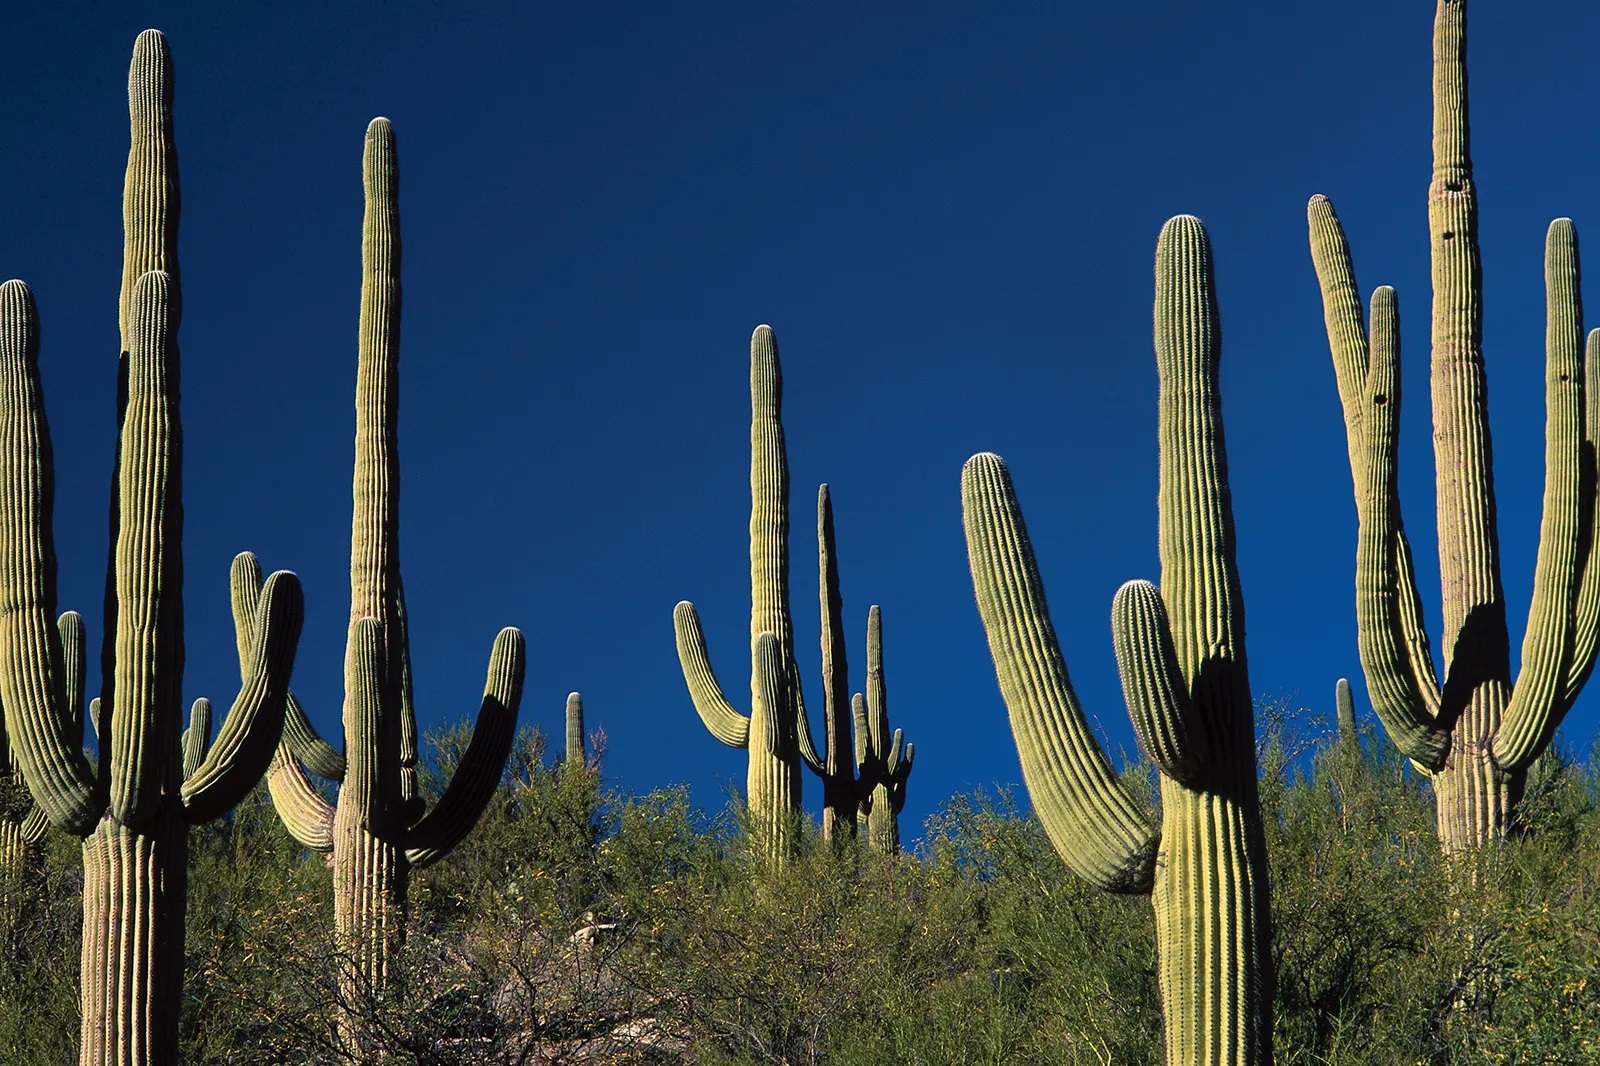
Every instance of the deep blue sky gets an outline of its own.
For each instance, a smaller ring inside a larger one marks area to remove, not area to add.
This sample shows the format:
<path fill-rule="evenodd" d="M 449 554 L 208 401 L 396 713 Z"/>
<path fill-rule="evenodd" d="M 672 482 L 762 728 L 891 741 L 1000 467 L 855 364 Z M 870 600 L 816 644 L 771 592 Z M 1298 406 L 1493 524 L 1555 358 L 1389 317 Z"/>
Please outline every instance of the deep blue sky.
<path fill-rule="evenodd" d="M 882 603 L 892 719 L 918 744 L 906 835 L 950 792 L 1020 777 L 965 567 L 957 481 L 967 455 L 993 449 L 1011 461 L 1077 690 L 1116 748 L 1132 748 L 1107 631 L 1111 594 L 1124 579 L 1156 576 L 1156 383 L 1150 337 L 1153 242 L 1170 214 L 1199 214 L 1214 238 L 1225 341 L 1222 382 L 1254 691 L 1327 712 L 1335 677 L 1359 678 L 1353 615 L 1354 516 L 1344 437 L 1303 219 L 1310 193 L 1331 195 L 1353 239 L 1360 285 L 1399 288 L 1405 348 L 1403 498 L 1435 634 L 1438 620 L 1427 395 L 1430 2 L 1309 5 L 1026 5 L 982 13 L 965 5 L 705 4 L 331 5 L 24 5 L 6 15 L 0 274 L 28 279 L 41 306 L 45 389 L 56 448 L 61 599 L 99 629 L 112 427 L 128 55 L 141 28 L 166 30 L 176 58 L 181 173 L 188 665 L 185 692 L 226 702 L 238 686 L 226 597 L 228 559 L 244 547 L 303 576 L 309 611 L 294 684 L 321 727 L 337 735 L 348 566 L 362 131 L 374 114 L 392 118 L 400 142 L 405 294 L 402 355 L 403 557 L 419 710 L 425 727 L 475 714 L 491 638 L 506 623 L 528 634 L 530 666 L 522 718 L 559 738 L 564 693 L 576 687 L 608 737 L 607 776 L 633 790 L 684 781 L 710 807 L 744 774 L 744 755 L 715 743 L 692 712 L 672 647 L 672 604 L 698 603 L 722 680 L 742 707 L 748 670 L 748 334 L 761 321 L 777 329 L 785 366 L 797 650 L 817 709 L 814 486 L 832 485 L 857 688 L 867 604 Z M 1530 590 L 1542 484 L 1542 238 L 1553 216 L 1594 229 L 1593 85 L 1575 45 L 1600 33 L 1600 7 L 1476 4 L 1469 25 L 1473 136 L 1485 272 L 1485 329 L 1505 581 L 1517 647 Z M 1591 691 L 1568 719 L 1567 741 L 1587 750 L 1600 702 Z"/>

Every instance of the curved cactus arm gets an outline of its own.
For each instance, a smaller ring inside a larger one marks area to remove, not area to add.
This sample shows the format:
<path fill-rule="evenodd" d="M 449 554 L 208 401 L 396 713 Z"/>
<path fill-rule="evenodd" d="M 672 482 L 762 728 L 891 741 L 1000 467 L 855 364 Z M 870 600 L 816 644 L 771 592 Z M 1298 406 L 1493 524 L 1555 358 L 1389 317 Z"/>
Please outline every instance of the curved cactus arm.
<path fill-rule="evenodd" d="M 57 619 L 57 629 L 62 648 L 63 706 L 68 717 L 67 738 L 81 747 L 84 739 L 86 668 L 86 634 L 81 616 L 76 611 L 67 611 Z"/>
<path fill-rule="evenodd" d="M 1370 345 L 1366 330 L 1348 242 L 1332 205 L 1325 195 L 1313 195 L 1307 207 L 1311 252 L 1324 303 L 1325 320 L 1346 427 L 1349 461 L 1358 498 L 1366 479 L 1363 470 L 1373 449 L 1382 445 L 1368 439 L 1369 390 L 1364 387 L 1370 372 Z M 1397 508 L 1393 518 L 1395 534 L 1395 616 L 1400 650 L 1386 653 L 1386 658 L 1398 660 L 1409 675 L 1408 687 L 1414 690 L 1421 709 L 1413 714 L 1430 719 L 1437 716 L 1442 698 L 1423 621 L 1420 596 L 1417 591 L 1410 548 Z"/>
<path fill-rule="evenodd" d="M 23 843 L 28 846 L 36 845 L 42 840 L 50 824 L 42 809 L 35 805 L 29 809 L 20 826 L 20 835 Z"/>
<path fill-rule="evenodd" d="M 517 629 L 507 627 L 497 636 L 491 657 L 483 699 L 471 741 L 443 795 L 431 811 L 411 829 L 406 838 L 406 856 L 413 867 L 421 869 L 443 857 L 465 837 L 481 817 L 500 782 L 513 741 L 524 679 L 526 660 L 524 636 Z"/>
<path fill-rule="evenodd" d="M 263 573 L 257 557 L 247 551 L 236 555 L 230 570 L 230 595 L 241 677 L 247 676 L 254 642 L 254 618 L 262 591 Z M 291 692 L 287 694 L 282 741 L 307 769 L 318 776 L 336 782 L 343 779 L 344 756 L 321 738 L 310 722 L 296 697 Z"/>
<path fill-rule="evenodd" d="M 182 760 L 183 776 L 185 780 L 193 776 L 205 759 L 210 748 L 212 721 L 212 706 L 209 699 L 202 697 L 195 700 L 191 708 L 190 723 L 182 735 Z"/>
<path fill-rule="evenodd" d="M 738 748 L 747 747 L 750 730 L 750 719 L 734 710 L 724 694 L 710 665 L 703 631 L 693 604 L 683 600 L 674 609 L 674 621 L 678 653 L 685 680 L 695 707 L 706 727 L 716 739 L 729 746 Z"/>
<path fill-rule="evenodd" d="M 584 709 L 581 694 L 575 691 L 568 694 L 565 709 L 565 729 L 566 739 L 565 764 L 582 767 L 586 762 Z"/>
<path fill-rule="evenodd" d="M 1550 223 L 1544 252 L 1547 297 L 1546 434 L 1546 479 L 1533 593 L 1522 648 L 1521 667 L 1498 731 L 1490 744 L 1490 755 L 1504 770 L 1524 770 L 1544 747 L 1567 709 L 1565 698 L 1580 577 L 1579 548 L 1585 534 L 1581 519 L 1593 510 L 1593 500 L 1583 500 L 1582 451 L 1585 436 L 1582 352 L 1583 338 L 1580 299 L 1577 236 L 1571 219 L 1561 218 Z"/>
<path fill-rule="evenodd" d="M 1382 286 L 1373 293 L 1371 308 L 1373 339 L 1371 361 L 1362 386 L 1365 425 L 1362 479 L 1357 493 L 1358 543 L 1356 575 L 1358 648 L 1374 709 L 1396 748 L 1427 772 L 1442 767 L 1449 744 L 1449 732 L 1436 727 L 1415 684 L 1416 679 L 1397 634 L 1401 628 L 1399 603 L 1406 593 L 1397 587 L 1396 551 L 1398 518 L 1397 463 L 1400 398 L 1398 305 L 1392 288 Z"/>
<path fill-rule="evenodd" d="M 278 816 L 292 837 L 303 846 L 319 852 L 330 852 L 333 848 L 335 808 L 324 799 L 306 775 L 300 764 L 284 745 L 280 744 L 274 754 L 266 778 L 270 796 Z"/>
<path fill-rule="evenodd" d="M 37 803 L 52 823 L 72 835 L 85 836 L 93 830 L 105 808 L 104 796 L 72 730 L 68 710 L 58 704 L 66 689 L 60 633 L 51 621 L 55 611 L 55 565 L 51 519 L 53 484 L 50 442 L 38 372 L 38 319 L 33 297 L 24 282 L 12 280 L 0 285 L 0 468 L 0 544 L 6 545 L 0 561 L 0 699 L 12 752 Z"/>
<path fill-rule="evenodd" d="M 1157 589 L 1148 581 L 1129 581 L 1119 588 L 1113 600 L 1112 617 L 1113 644 L 1125 701 L 1140 751 L 1164 773 L 1183 784 L 1194 785 L 1210 760 L 1211 753 L 1204 725 L 1195 715 L 1179 665 L 1165 606 Z"/>
<path fill-rule="evenodd" d="M 1344 678 L 1339 678 L 1336 683 L 1336 726 L 1339 739 L 1356 737 L 1356 721 L 1352 691 L 1349 681 Z"/>
<path fill-rule="evenodd" d="M 117 650 L 112 707 L 109 807 L 120 822 L 138 824 L 161 808 L 171 759 L 179 751 L 175 730 L 182 662 L 181 443 L 170 283 L 164 272 L 152 271 L 139 277 L 129 308 L 128 404 L 124 420 L 122 465 L 119 474 L 121 524 L 116 542 Z"/>
<path fill-rule="evenodd" d="M 1584 435 L 1582 463 L 1584 514 L 1582 524 L 1584 535 L 1581 547 L 1582 577 L 1576 597 L 1572 653 L 1569 659 L 1564 701 L 1570 705 L 1590 676 L 1596 661 L 1597 639 L 1600 635 L 1600 550 L 1600 328 L 1588 333 L 1584 363 Z"/>
<path fill-rule="evenodd" d="M 1070 868 L 1093 884 L 1108 891 L 1145 892 L 1151 888 L 1159 832 L 1118 779 L 1092 735 L 1075 694 L 1049 616 L 1042 584 L 1009 473 L 1001 457 L 984 452 L 969 459 L 962 474 L 963 518 L 976 597 L 1031 799 L 1050 839 Z"/>
<path fill-rule="evenodd" d="M 303 597 L 297 576 L 281 570 L 268 578 L 261 595 L 254 624 L 254 644 L 241 688 L 212 747 L 199 767 L 183 783 L 181 793 L 190 821 L 198 824 L 223 815 L 245 797 L 267 770 L 281 738 L 286 695 L 303 620 Z"/>

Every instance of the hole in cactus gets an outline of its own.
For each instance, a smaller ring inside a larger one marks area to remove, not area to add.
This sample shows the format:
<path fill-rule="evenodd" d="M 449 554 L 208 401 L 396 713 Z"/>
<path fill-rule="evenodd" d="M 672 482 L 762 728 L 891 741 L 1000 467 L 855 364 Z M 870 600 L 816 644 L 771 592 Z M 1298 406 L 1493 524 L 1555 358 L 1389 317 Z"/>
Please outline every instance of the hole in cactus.
<path fill-rule="evenodd" d="M 1454 239 L 1455 233 L 1447 231 L 1442 234 L 1442 240 L 1447 241 Z"/>
<path fill-rule="evenodd" d="M 1570 379 L 1569 374 L 1563 373 L 1560 377 L 1561 382 L 1568 382 Z"/>
<path fill-rule="evenodd" d="M 1387 398 L 1385 394 L 1379 393 L 1374 396 L 1373 401 L 1374 405 L 1380 407 L 1384 406 L 1387 402 Z"/>
<path fill-rule="evenodd" d="M 1464 186 L 1461 182 L 1451 182 L 1446 185 L 1447 190 L 1453 192 L 1461 192 Z"/>

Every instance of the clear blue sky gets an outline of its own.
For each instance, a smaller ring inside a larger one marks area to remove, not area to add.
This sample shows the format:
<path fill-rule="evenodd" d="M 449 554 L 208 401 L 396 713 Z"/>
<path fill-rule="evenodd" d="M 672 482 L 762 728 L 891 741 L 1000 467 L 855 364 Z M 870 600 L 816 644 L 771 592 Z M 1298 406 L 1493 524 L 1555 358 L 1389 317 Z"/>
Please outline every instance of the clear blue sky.
<path fill-rule="evenodd" d="M 511 623 L 530 641 L 523 718 L 559 738 L 564 693 L 577 688 L 609 740 L 607 775 L 634 790 L 683 781 L 710 807 L 744 774 L 744 754 L 715 743 L 692 712 L 673 649 L 671 607 L 683 597 L 698 603 L 721 679 L 742 706 L 748 668 L 748 333 L 761 321 L 777 329 L 785 365 L 797 649 L 817 706 L 814 486 L 831 483 L 857 688 L 867 604 L 882 603 L 892 718 L 918 745 L 907 816 L 914 826 L 950 792 L 1020 777 L 972 594 L 958 514 L 960 464 L 979 449 L 1006 455 L 1018 484 L 1076 687 L 1116 748 L 1132 748 L 1107 632 L 1111 594 L 1124 579 L 1155 576 L 1156 384 L 1150 338 L 1153 242 L 1167 216 L 1197 213 L 1214 238 L 1225 339 L 1223 392 L 1254 691 L 1328 711 L 1337 676 L 1359 679 L 1353 615 L 1354 510 L 1342 426 L 1303 215 L 1312 192 L 1332 196 L 1355 246 L 1359 284 L 1400 289 L 1404 342 L 1403 499 L 1435 635 L 1438 620 L 1427 383 L 1430 2 L 1295 6 L 1253 0 L 1228 5 L 971 5 L 527 4 L 26 5 L 8 13 L 0 274 L 30 281 L 43 317 L 43 375 L 56 450 L 61 599 L 99 632 L 113 407 L 128 54 L 139 29 L 163 28 L 175 53 L 181 173 L 188 665 L 185 693 L 228 701 L 238 685 L 227 605 L 227 561 L 245 547 L 304 578 L 308 613 L 294 684 L 321 728 L 337 735 L 348 566 L 362 132 L 374 114 L 394 120 L 401 152 L 405 296 L 402 351 L 403 553 L 419 710 L 425 727 L 474 714 L 493 634 Z M 1485 328 L 1504 573 L 1516 647 L 1530 592 L 1542 483 L 1542 238 L 1549 219 L 1569 214 L 1595 249 L 1592 83 L 1577 47 L 1600 32 L 1600 7 L 1475 4 L 1469 26 L 1472 120 L 1485 274 Z M 1567 724 L 1567 742 L 1587 751 L 1600 707 L 1593 683 Z"/>

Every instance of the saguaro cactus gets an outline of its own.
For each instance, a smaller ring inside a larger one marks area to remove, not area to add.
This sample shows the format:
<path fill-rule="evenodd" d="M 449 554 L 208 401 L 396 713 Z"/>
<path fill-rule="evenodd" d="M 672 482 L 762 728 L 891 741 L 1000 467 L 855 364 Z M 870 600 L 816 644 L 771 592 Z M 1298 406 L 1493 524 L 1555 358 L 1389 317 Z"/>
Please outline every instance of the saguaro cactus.
<path fill-rule="evenodd" d="M 387 119 L 375 118 L 367 129 L 363 160 L 365 200 L 356 410 L 357 414 L 351 568 L 351 613 L 346 650 L 343 719 L 346 751 L 343 759 L 315 734 L 295 700 L 268 781 L 273 801 L 286 828 L 306 847 L 332 853 L 336 931 L 355 964 L 347 971 L 347 1001 L 382 986 L 404 911 L 409 873 L 444 857 L 476 824 L 499 782 L 512 743 L 525 670 L 525 643 L 518 629 L 504 628 L 495 639 L 473 739 L 435 808 L 426 812 L 417 786 L 417 734 L 399 554 L 398 365 L 400 266 L 397 158 L 393 130 Z M 248 615 L 259 584 L 259 573 L 235 573 L 235 611 L 240 618 Z M 342 782 L 335 804 L 329 804 L 308 777 L 307 770 Z M 347 1035 L 360 1038 L 348 1022 Z"/>
<path fill-rule="evenodd" d="M 890 738 L 882 667 L 880 607 L 873 605 L 869 608 L 867 646 L 867 694 L 849 695 L 846 646 L 839 620 L 842 610 L 831 499 L 826 483 L 818 491 L 818 529 L 821 638 L 826 749 L 820 761 L 813 757 L 806 760 L 824 784 L 823 838 L 857 834 L 860 818 L 867 818 L 867 842 L 885 854 L 899 851 L 897 816 L 904 805 L 906 781 L 913 765 L 914 745 L 904 743 L 902 731 L 897 729 Z M 854 745 L 847 739 L 854 729 Z"/>
<path fill-rule="evenodd" d="M 0 878 L 24 876 L 50 823 L 43 811 L 33 800 L 24 781 L 19 753 L 13 747 L 0 721 L 0 767 L 6 768 L 0 775 Z M 63 709 L 67 715 L 65 740 L 81 745 L 83 740 L 83 707 L 86 663 L 84 626 L 78 613 L 69 611 L 59 616 L 57 628 L 62 650 L 62 667 L 65 678 Z"/>
<path fill-rule="evenodd" d="M 1158 831 L 1118 779 L 1094 739 L 1078 703 L 1047 611 L 1042 584 L 1007 467 L 995 454 L 975 455 L 962 471 L 964 521 L 975 590 L 1030 795 L 1047 833 L 1070 868 L 1103 890 L 1151 894 L 1158 933 L 1158 965 L 1168 1064 L 1258 1064 L 1271 1062 L 1272 965 L 1266 857 L 1257 794 L 1253 723 L 1216 376 L 1219 348 L 1209 241 L 1198 219 L 1180 216 L 1163 227 L 1156 255 L 1155 345 L 1160 377 L 1160 590 L 1145 581 L 1129 582 L 1118 591 L 1112 607 L 1113 633 L 1123 690 L 1141 751 L 1160 769 L 1161 824 Z"/>
<path fill-rule="evenodd" d="M 101 698 L 100 770 L 91 770 L 81 751 L 81 666 L 51 620 L 55 607 L 51 452 L 38 375 L 37 317 L 28 288 L 16 280 L 0 286 L 0 532 L 6 546 L 0 582 L 0 694 L 13 751 L 40 809 L 58 828 L 84 838 L 84 899 L 80 1062 L 87 1064 L 149 1064 L 176 1061 L 182 978 L 188 826 L 224 815 L 261 777 L 277 743 L 303 609 L 295 575 L 280 571 L 267 581 L 254 616 L 244 683 L 214 747 L 191 744 L 192 762 L 180 748 L 182 663 L 180 455 L 176 352 L 170 329 L 168 276 L 152 271 L 137 281 L 129 308 L 128 400 L 122 438 L 120 526 L 115 548 L 116 630 L 106 640 L 113 648 L 110 696 Z"/>
<path fill-rule="evenodd" d="M 751 473 L 750 563 L 752 602 L 750 637 L 752 650 L 751 715 L 735 711 L 712 670 L 701 624 L 693 603 L 682 600 L 673 611 L 679 659 L 693 704 L 710 733 L 728 746 L 748 749 L 747 798 L 753 830 L 776 857 L 787 850 L 791 824 L 798 815 L 801 801 L 800 736 L 809 744 L 803 699 L 795 670 L 788 584 L 788 468 L 781 421 L 782 379 L 776 338 L 769 325 L 756 328 L 750 341 L 751 423 Z M 771 634 L 776 649 L 764 657 L 757 652 L 762 634 Z"/>
<path fill-rule="evenodd" d="M 567 698 L 565 709 L 565 725 L 566 747 L 564 760 L 565 764 L 578 767 L 584 766 L 586 761 L 584 717 L 584 709 L 581 694 L 577 692 L 570 692 Z"/>
<path fill-rule="evenodd" d="M 1348 244 L 1329 200 L 1315 195 L 1308 206 L 1310 240 L 1344 416 L 1359 526 L 1355 575 L 1359 654 L 1375 710 L 1395 746 L 1432 779 L 1440 841 L 1448 852 L 1477 847 L 1502 835 L 1531 766 L 1592 671 L 1600 622 L 1600 569 L 1592 562 L 1597 523 L 1594 456 L 1600 436 L 1599 346 L 1593 333 L 1583 359 L 1576 235 L 1570 219 L 1557 219 L 1547 232 L 1546 482 L 1532 605 L 1523 643 L 1521 672 L 1513 684 L 1494 515 L 1493 475 L 1482 348 L 1481 267 L 1476 228 L 1476 191 L 1468 148 L 1464 0 L 1439 0 L 1434 42 L 1433 172 L 1428 194 L 1433 293 L 1431 378 L 1443 614 L 1444 682 L 1435 672 L 1399 505 L 1396 476 L 1400 374 L 1397 304 L 1393 289 L 1379 287 L 1372 296 L 1369 322 L 1364 322 Z"/>

